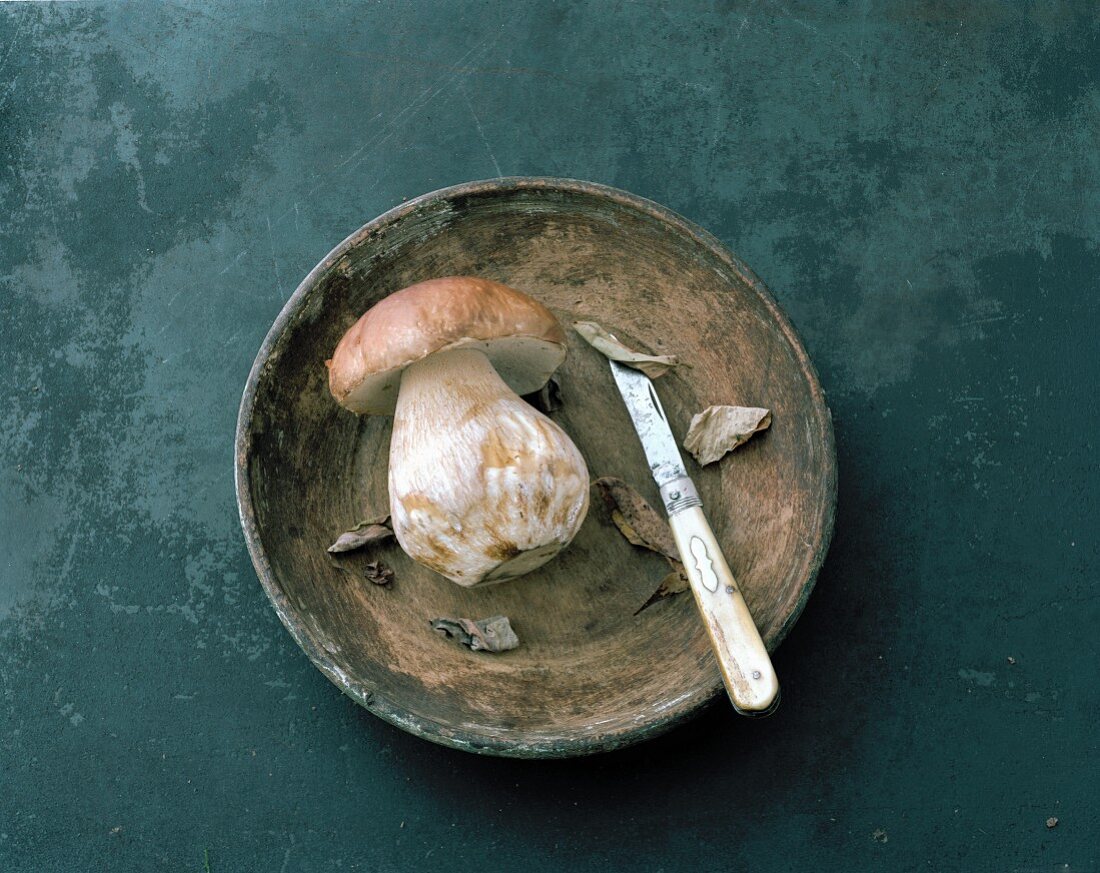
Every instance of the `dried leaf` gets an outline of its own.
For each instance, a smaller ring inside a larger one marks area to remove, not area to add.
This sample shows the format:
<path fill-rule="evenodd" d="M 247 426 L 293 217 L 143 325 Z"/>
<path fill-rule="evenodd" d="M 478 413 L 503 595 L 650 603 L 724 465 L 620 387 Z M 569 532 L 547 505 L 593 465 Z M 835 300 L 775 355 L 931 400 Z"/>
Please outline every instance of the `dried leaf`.
<path fill-rule="evenodd" d="M 744 443 L 756 433 L 769 427 L 772 421 L 770 409 L 719 405 L 710 407 L 692 417 L 683 445 L 696 459 L 701 466 L 715 462 Z"/>
<path fill-rule="evenodd" d="M 600 493 L 613 521 L 626 539 L 633 544 L 646 548 L 675 560 L 680 558 L 668 523 L 643 497 L 624 481 L 615 477 L 601 477 L 593 483 Z"/>
<path fill-rule="evenodd" d="M 637 615 L 655 603 L 663 599 L 689 590 L 690 584 L 682 564 L 677 560 L 669 559 L 669 563 L 672 568 L 671 572 L 664 578 L 655 592 L 650 597 L 634 614 Z"/>
<path fill-rule="evenodd" d="M 641 371 L 651 378 L 657 378 L 679 363 L 678 359 L 671 355 L 653 355 L 637 352 L 624 345 L 599 325 L 593 322 L 582 321 L 574 323 L 574 328 L 583 339 L 611 360 L 617 361 Z"/>
<path fill-rule="evenodd" d="M 348 531 L 341 535 L 327 550 L 331 553 L 342 553 L 356 550 L 372 543 L 381 541 L 394 536 L 392 529 L 382 525 L 370 525 L 360 530 Z"/>
<path fill-rule="evenodd" d="M 648 548 L 649 544 L 639 535 L 629 523 L 617 507 L 611 511 L 611 517 L 613 522 L 626 539 L 632 544 Z"/>
<path fill-rule="evenodd" d="M 484 651 L 490 653 L 498 653 L 517 648 L 520 641 L 511 626 L 508 618 L 504 616 L 495 616 L 475 621 L 465 618 L 440 618 L 429 620 L 431 628 L 447 638 L 456 640 L 473 651 Z"/>
<path fill-rule="evenodd" d="M 326 549 L 330 553 L 341 553 L 356 550 L 372 543 L 379 542 L 394 536 L 393 530 L 389 525 L 389 515 L 379 519 L 363 521 L 350 530 L 340 535 L 334 543 Z"/>
<path fill-rule="evenodd" d="M 380 561 L 373 561 L 366 564 L 364 568 L 366 577 L 371 583 L 381 586 L 389 586 L 392 582 L 394 578 L 394 571 L 386 565 Z"/>
<path fill-rule="evenodd" d="M 560 384 L 552 377 L 540 391 L 525 395 L 523 399 L 540 411 L 548 415 L 562 408 L 563 404 Z"/>
<path fill-rule="evenodd" d="M 614 477 L 602 477 L 593 483 L 600 493 L 615 525 L 629 542 L 665 556 L 672 570 L 662 581 L 659 587 L 635 613 L 636 615 L 660 600 L 688 590 L 689 582 L 680 559 L 669 525 L 646 500 L 624 481 Z"/>

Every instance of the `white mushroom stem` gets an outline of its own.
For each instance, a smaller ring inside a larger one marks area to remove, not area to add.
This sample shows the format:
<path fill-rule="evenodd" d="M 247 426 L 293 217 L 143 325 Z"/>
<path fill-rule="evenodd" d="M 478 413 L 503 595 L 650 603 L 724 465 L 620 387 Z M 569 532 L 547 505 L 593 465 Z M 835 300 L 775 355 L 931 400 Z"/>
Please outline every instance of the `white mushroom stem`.
<path fill-rule="evenodd" d="M 463 586 L 487 584 L 520 576 L 548 561 L 572 540 L 588 510 L 588 470 L 579 451 L 561 427 L 519 398 L 502 380 L 484 353 L 474 348 L 441 351 L 409 366 L 403 374 L 396 408 L 390 449 L 389 492 L 394 531 L 403 549 L 414 559 Z"/>

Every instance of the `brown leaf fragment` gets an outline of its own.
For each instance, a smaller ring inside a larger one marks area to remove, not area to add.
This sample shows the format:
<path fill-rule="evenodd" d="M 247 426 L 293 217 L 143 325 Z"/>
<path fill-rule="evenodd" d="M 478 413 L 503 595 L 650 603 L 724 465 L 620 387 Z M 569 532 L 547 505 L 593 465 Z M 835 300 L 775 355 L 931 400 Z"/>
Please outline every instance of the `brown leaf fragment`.
<path fill-rule="evenodd" d="M 692 417 L 683 445 L 702 466 L 715 462 L 744 443 L 756 433 L 769 427 L 772 421 L 771 411 L 761 408 L 717 405 L 710 407 Z"/>
<path fill-rule="evenodd" d="M 540 391 L 525 395 L 523 399 L 542 413 L 549 415 L 561 409 L 563 405 L 562 395 L 560 386 L 556 379 L 551 378 Z"/>
<path fill-rule="evenodd" d="M 365 565 L 364 570 L 366 577 L 371 583 L 381 586 L 389 586 L 392 582 L 394 578 L 394 571 L 385 564 L 380 561 L 372 561 Z"/>
<path fill-rule="evenodd" d="M 611 517 L 613 522 L 626 539 L 633 545 L 649 548 L 649 544 L 643 539 L 638 534 L 626 519 L 620 510 L 617 507 L 611 511 Z"/>
<path fill-rule="evenodd" d="M 598 478 L 593 484 L 599 492 L 616 526 L 627 540 L 633 544 L 646 548 L 675 560 L 679 560 L 679 555 L 668 523 L 642 496 L 623 480 L 610 476 Z"/>
<path fill-rule="evenodd" d="M 670 597 L 688 590 L 690 585 L 682 564 L 678 560 L 669 559 L 669 563 L 672 568 L 671 572 L 664 578 L 656 590 L 633 615 L 637 615 L 654 604 L 665 598 Z"/>
<path fill-rule="evenodd" d="M 613 522 L 625 538 L 634 545 L 648 549 L 662 555 L 668 560 L 671 571 L 662 581 L 657 589 L 635 613 L 635 616 L 660 600 L 688 590 L 689 584 L 670 528 L 667 522 L 646 500 L 624 481 L 615 477 L 601 477 L 593 483 L 600 494 Z"/>
<path fill-rule="evenodd" d="M 664 374 L 671 368 L 680 364 L 678 357 L 671 355 L 654 355 L 641 353 L 627 347 L 595 322 L 581 321 L 573 324 L 577 333 L 588 343 L 610 359 L 639 370 L 651 378 L 657 378 Z"/>
<path fill-rule="evenodd" d="M 334 554 L 352 551 L 373 543 L 385 540 L 394 536 L 393 530 L 389 525 L 389 515 L 379 519 L 363 521 L 350 530 L 341 534 L 333 544 L 328 547 L 327 551 Z"/>
<path fill-rule="evenodd" d="M 429 620 L 430 627 L 442 636 L 455 640 L 473 651 L 483 651 L 489 653 L 498 653 L 517 648 L 520 641 L 511 626 L 508 618 L 504 616 L 494 616 L 476 621 L 466 618 L 440 618 Z"/>

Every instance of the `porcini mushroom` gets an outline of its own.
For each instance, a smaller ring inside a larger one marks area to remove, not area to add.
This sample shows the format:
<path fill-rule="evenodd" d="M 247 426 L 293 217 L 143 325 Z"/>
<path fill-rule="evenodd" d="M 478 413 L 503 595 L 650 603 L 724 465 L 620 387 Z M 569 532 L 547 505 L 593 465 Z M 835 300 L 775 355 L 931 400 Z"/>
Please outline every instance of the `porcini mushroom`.
<path fill-rule="evenodd" d="M 474 277 L 447 277 L 418 283 L 388 296 L 367 311 L 342 337 L 328 365 L 330 392 L 341 405 L 358 414 L 393 414 L 388 481 L 393 531 L 408 556 L 461 585 L 471 587 L 513 579 L 546 563 L 572 540 L 588 511 L 589 478 L 584 459 L 567 434 L 557 424 L 518 397 L 541 389 L 565 358 L 565 335 L 555 316 L 544 305 L 502 284 Z"/>

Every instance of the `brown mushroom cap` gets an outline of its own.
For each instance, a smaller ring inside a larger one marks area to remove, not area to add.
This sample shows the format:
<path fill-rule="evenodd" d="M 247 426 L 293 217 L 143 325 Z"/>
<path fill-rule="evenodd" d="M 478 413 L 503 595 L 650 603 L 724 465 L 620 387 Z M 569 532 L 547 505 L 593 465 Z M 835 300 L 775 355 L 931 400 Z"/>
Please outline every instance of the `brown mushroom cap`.
<path fill-rule="evenodd" d="M 540 390 L 565 358 L 565 333 L 554 315 L 546 307 L 526 295 L 500 283 L 474 277 L 454 276 L 423 281 L 391 294 L 367 311 L 343 336 L 328 364 L 331 395 L 343 406 L 359 414 L 394 414 L 402 372 L 407 366 L 443 350 L 474 347 L 483 350 L 503 380 L 519 395 Z"/>

